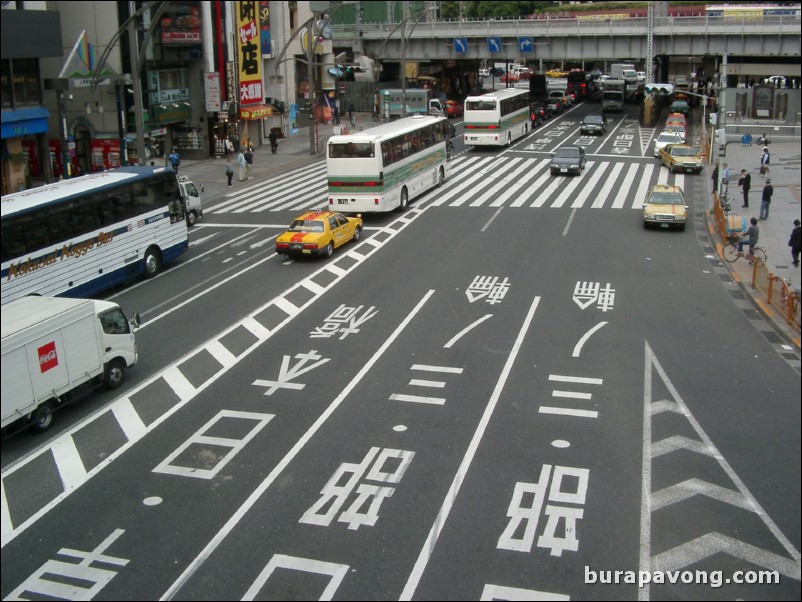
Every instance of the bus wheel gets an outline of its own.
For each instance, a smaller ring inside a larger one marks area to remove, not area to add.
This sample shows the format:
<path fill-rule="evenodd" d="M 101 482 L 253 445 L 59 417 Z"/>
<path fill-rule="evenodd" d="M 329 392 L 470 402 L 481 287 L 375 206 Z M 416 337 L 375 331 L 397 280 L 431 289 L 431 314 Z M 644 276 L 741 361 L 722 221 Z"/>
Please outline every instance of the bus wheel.
<path fill-rule="evenodd" d="M 507 141 L 506 146 L 510 146 L 512 141 L 511 135 L 512 134 L 508 132 L 507 137 Z"/>
<path fill-rule="evenodd" d="M 401 193 L 399 206 L 399 210 L 402 211 L 406 210 L 408 206 L 408 193 L 406 187 L 403 187 Z"/>
<path fill-rule="evenodd" d="M 442 165 L 439 169 L 437 187 L 441 187 L 445 180 L 445 178 L 444 167 L 443 169 Z"/>
<path fill-rule="evenodd" d="M 41 433 L 46 431 L 51 427 L 53 420 L 53 412 L 50 401 L 39 406 L 30 419 L 30 427 L 34 432 Z"/>
<path fill-rule="evenodd" d="M 122 384 L 124 376 L 124 366 L 120 360 L 115 359 L 110 361 L 106 366 L 104 374 L 104 383 L 107 389 L 116 389 Z"/>
<path fill-rule="evenodd" d="M 144 256 L 144 274 L 146 278 L 152 278 L 158 274 L 161 268 L 161 257 L 158 249 L 152 247 L 147 249 Z"/>

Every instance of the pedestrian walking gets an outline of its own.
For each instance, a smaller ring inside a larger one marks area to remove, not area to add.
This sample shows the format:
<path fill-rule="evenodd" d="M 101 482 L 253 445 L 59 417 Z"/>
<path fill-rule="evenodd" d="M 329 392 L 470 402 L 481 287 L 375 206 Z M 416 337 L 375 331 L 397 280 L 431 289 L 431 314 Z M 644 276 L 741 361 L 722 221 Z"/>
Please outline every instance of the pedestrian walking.
<path fill-rule="evenodd" d="M 352 129 L 353 128 L 355 127 L 355 119 L 354 106 L 352 102 L 351 103 L 350 101 L 348 110 L 349 114 L 349 118 Z"/>
<path fill-rule="evenodd" d="M 718 191 L 718 172 L 719 174 L 718 164 L 716 164 L 713 171 L 711 178 L 711 179 L 713 183 L 713 189 L 712 194 L 716 194 Z"/>
<path fill-rule="evenodd" d="M 751 187 L 751 174 L 745 169 L 741 169 L 741 175 L 739 181 L 739 185 L 742 189 L 743 199 L 743 208 L 748 208 L 749 204 L 749 198 L 748 200 L 749 191 Z"/>
<path fill-rule="evenodd" d="M 170 163 L 172 167 L 176 174 L 178 174 L 180 163 L 180 157 L 178 153 L 174 148 L 172 150 L 168 157 Z"/>
<path fill-rule="evenodd" d="M 233 166 L 231 160 L 231 156 L 227 157 L 226 170 L 227 183 L 230 188 L 232 185 L 232 180 L 234 172 Z"/>
<path fill-rule="evenodd" d="M 246 163 L 246 169 L 247 179 L 252 179 L 252 172 L 253 160 L 254 156 L 252 151 L 253 150 L 249 148 L 244 154 L 244 158 Z"/>
<path fill-rule="evenodd" d="M 246 165 L 247 165 L 242 148 L 241 147 L 239 153 L 237 157 L 237 162 L 239 169 L 239 181 L 244 181 L 246 178 Z"/>
<path fill-rule="evenodd" d="M 791 248 L 792 262 L 795 267 L 799 267 L 799 262 L 800 250 L 802 246 L 802 229 L 799 219 L 793 221 L 794 227 L 790 236 L 788 244 Z"/>
<path fill-rule="evenodd" d="M 278 146 L 277 142 L 278 138 L 275 132 L 272 129 L 268 137 L 271 146 L 271 150 L 272 154 L 276 154 Z"/>
<path fill-rule="evenodd" d="M 226 157 L 230 156 L 234 151 L 234 147 L 230 139 L 226 138 L 225 141 Z"/>
<path fill-rule="evenodd" d="M 762 193 L 761 205 L 759 219 L 766 220 L 769 216 L 769 208 L 773 194 L 773 187 L 771 184 L 771 179 L 767 179 L 764 187 Z"/>
<path fill-rule="evenodd" d="M 769 172 L 770 157 L 770 153 L 768 147 L 764 146 L 762 150 L 762 153 L 760 161 L 760 173 L 765 177 Z"/>

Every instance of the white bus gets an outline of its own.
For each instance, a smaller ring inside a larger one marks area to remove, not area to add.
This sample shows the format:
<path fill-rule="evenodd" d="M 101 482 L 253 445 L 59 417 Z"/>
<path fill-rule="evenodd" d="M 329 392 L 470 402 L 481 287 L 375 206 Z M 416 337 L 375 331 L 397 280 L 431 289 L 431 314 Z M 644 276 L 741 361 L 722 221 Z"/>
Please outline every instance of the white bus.
<path fill-rule="evenodd" d="M 469 96 L 464 103 L 464 142 L 466 146 L 508 146 L 514 140 L 525 135 L 528 131 L 530 121 L 529 108 L 529 90 L 517 88 L 508 88 L 479 96 Z"/>
<path fill-rule="evenodd" d="M 176 173 L 163 167 L 122 167 L 111 171 L 95 173 L 62 181 L 2 197 L 1 208 L 2 283 L 0 287 L 1 304 L 30 294 L 87 298 L 110 287 L 140 276 L 154 277 L 163 265 L 188 250 L 188 230 Z"/>
<path fill-rule="evenodd" d="M 450 173 L 452 147 L 450 131 L 447 118 L 431 116 L 412 116 L 347 135 L 332 136 L 327 143 L 328 204 L 331 210 L 350 213 L 387 211 L 398 208 L 404 210 L 410 201 L 433 187 L 440 186 Z"/>

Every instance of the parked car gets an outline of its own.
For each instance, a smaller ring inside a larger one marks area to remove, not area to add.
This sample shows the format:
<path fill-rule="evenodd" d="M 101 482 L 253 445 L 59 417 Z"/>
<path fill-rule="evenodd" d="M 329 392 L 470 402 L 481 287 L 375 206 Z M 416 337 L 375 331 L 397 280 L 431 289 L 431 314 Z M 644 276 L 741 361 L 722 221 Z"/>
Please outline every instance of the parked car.
<path fill-rule="evenodd" d="M 595 134 L 604 135 L 606 131 L 607 120 L 605 116 L 601 114 L 589 114 L 584 117 L 581 123 L 580 129 L 582 134 Z"/>
<path fill-rule="evenodd" d="M 563 174 L 570 174 L 574 173 L 580 175 L 586 163 L 586 157 L 584 149 L 578 146 L 564 146 L 557 149 L 552 155 L 550 167 L 550 171 L 552 175 Z"/>
<path fill-rule="evenodd" d="M 685 229 L 687 206 L 682 188 L 678 186 L 657 184 L 652 188 L 643 204 L 643 225 L 645 229 L 654 224 L 666 229 L 675 226 L 681 230 Z"/>
<path fill-rule="evenodd" d="M 658 157 L 661 150 L 670 144 L 682 144 L 683 142 L 682 136 L 676 132 L 665 131 L 660 133 L 655 141 L 654 156 Z"/>
<path fill-rule="evenodd" d="M 681 171 L 700 174 L 704 166 L 704 162 L 699 149 L 685 144 L 669 144 L 659 151 L 659 156 L 662 164 L 666 166 L 670 172 L 675 173 Z"/>
<path fill-rule="evenodd" d="M 451 100 L 447 100 L 445 104 L 446 104 L 446 111 L 447 117 L 457 117 L 462 116 L 464 112 L 463 105 L 457 101 Z"/>
<path fill-rule="evenodd" d="M 298 255 L 320 255 L 331 256 L 336 248 L 352 240 L 357 241 L 361 238 L 362 222 L 361 216 L 351 217 L 346 217 L 342 214 L 323 210 L 308 212 L 296 218 L 285 232 L 279 235 L 276 240 L 275 249 L 277 254 Z"/>

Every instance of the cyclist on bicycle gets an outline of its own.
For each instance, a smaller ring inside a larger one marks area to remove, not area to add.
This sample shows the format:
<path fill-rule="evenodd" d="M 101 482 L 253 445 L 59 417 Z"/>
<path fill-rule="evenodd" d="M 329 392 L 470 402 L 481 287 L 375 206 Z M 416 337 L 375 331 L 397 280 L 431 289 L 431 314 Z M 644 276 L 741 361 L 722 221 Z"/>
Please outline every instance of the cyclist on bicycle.
<path fill-rule="evenodd" d="M 738 255 L 743 257 L 743 246 L 748 244 L 750 248 L 750 253 L 749 257 L 751 258 L 754 249 L 758 242 L 759 236 L 759 228 L 757 219 L 753 217 L 750 221 L 750 226 L 745 233 L 745 236 L 738 241 Z"/>

